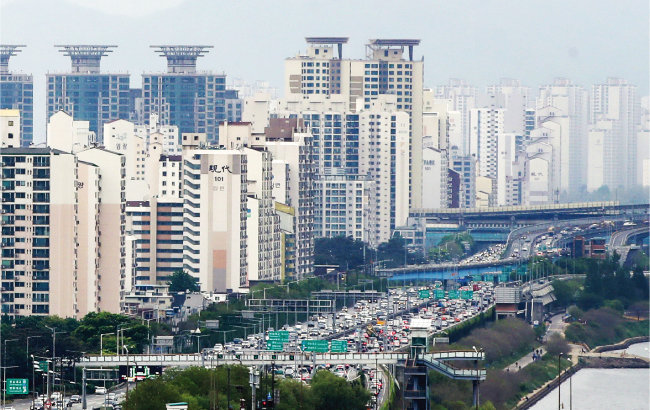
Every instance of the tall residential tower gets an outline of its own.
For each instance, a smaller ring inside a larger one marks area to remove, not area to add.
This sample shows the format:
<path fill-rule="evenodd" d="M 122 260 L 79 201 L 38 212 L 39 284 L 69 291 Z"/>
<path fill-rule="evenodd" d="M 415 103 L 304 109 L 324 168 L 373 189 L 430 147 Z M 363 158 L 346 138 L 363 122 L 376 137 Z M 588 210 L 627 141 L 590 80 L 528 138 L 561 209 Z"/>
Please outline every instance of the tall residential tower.
<path fill-rule="evenodd" d="M 20 133 L 21 137 L 20 144 L 24 147 L 29 146 L 33 139 L 33 78 L 31 74 L 26 74 L 10 72 L 8 66 L 10 58 L 20 52 L 24 45 L 0 45 L 0 109 L 16 109 L 20 111 Z"/>

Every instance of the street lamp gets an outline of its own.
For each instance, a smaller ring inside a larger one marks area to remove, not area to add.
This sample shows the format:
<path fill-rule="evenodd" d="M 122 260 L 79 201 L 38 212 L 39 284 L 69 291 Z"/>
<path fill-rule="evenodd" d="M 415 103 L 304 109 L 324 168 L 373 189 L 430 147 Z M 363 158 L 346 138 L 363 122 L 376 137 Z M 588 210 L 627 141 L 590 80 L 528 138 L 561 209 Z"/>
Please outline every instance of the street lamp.
<path fill-rule="evenodd" d="M 101 334 L 100 335 L 100 357 L 103 357 L 103 336 L 106 335 L 112 335 L 112 332 L 107 333 Z"/>
<path fill-rule="evenodd" d="M 558 357 L 558 410 L 561 410 L 561 373 L 560 360 L 563 355 L 565 354 L 559 352 Z"/>
<path fill-rule="evenodd" d="M 19 341 L 17 340 L 19 339 L 6 339 L 2 342 L 4 342 L 4 350 L 3 357 L 2 372 L 3 370 L 2 383 L 3 390 L 2 401 L 3 409 L 7 408 L 6 407 L 5 405 L 6 395 L 6 367 L 7 369 L 6 362 L 6 350 L 7 342 Z"/>
<path fill-rule="evenodd" d="M 126 398 L 128 401 L 129 383 L 129 375 L 130 371 L 129 366 L 129 351 L 127 346 L 125 345 L 123 345 L 123 349 L 126 350 L 126 359 L 127 357 L 126 364 L 126 372 L 127 370 L 126 379 Z"/>

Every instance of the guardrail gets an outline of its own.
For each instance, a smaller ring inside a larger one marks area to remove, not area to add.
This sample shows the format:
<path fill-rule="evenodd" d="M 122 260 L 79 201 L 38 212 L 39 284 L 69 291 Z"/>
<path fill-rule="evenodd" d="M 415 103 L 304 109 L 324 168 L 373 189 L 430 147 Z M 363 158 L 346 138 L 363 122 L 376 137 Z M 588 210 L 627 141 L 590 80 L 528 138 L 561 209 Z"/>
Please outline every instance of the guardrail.
<path fill-rule="evenodd" d="M 485 380 L 487 372 L 485 369 L 459 369 L 437 360 L 420 359 L 420 362 L 427 367 L 438 371 L 449 377 L 454 379 L 477 380 Z"/>
<path fill-rule="evenodd" d="M 211 366 L 225 364 L 260 365 L 274 362 L 278 364 L 295 364 L 301 362 L 317 364 L 347 364 L 351 363 L 374 364 L 393 364 L 407 359 L 409 354 L 402 352 L 374 353 L 326 353 L 304 352 L 275 352 L 266 350 L 249 353 L 236 354 L 230 353 L 200 354 L 156 355 L 147 355 L 91 356 L 87 356 L 80 359 L 75 366 L 84 367 L 117 366 L 124 365 L 128 363 L 141 365 L 145 364 L 154 365 L 182 367 L 197 366 Z"/>

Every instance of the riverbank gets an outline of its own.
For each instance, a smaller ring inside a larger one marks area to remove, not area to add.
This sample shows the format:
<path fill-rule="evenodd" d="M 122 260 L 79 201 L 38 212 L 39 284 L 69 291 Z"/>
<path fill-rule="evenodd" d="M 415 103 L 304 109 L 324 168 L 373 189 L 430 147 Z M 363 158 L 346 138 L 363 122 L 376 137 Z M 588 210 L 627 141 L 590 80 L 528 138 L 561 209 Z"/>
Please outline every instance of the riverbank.
<path fill-rule="evenodd" d="M 580 354 L 577 364 L 564 371 L 560 378 L 556 377 L 543 385 L 531 393 L 520 400 L 514 408 L 520 410 L 528 409 L 540 401 L 567 379 L 582 369 L 646 369 L 650 368 L 650 364 L 648 359 L 635 356 L 607 356 L 605 352 L 629 348 L 632 344 L 647 342 L 650 338 L 647 336 L 640 336 L 626 339 L 618 343 L 604 346 L 600 346 L 585 354 Z"/>
<path fill-rule="evenodd" d="M 650 341 L 650 336 L 640 336 L 636 337 L 632 337 L 624 340 L 618 343 L 603 346 L 599 346 L 593 349 L 592 352 L 597 353 L 610 351 L 617 350 L 626 349 L 633 344 L 646 342 Z"/>

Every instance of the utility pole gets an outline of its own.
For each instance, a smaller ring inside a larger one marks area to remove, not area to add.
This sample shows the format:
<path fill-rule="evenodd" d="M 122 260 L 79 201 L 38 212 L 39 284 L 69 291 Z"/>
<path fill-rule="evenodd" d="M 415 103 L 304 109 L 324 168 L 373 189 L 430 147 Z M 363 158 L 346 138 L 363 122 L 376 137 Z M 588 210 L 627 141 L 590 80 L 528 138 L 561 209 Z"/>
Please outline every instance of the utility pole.
<path fill-rule="evenodd" d="M 83 367 L 82 370 L 82 409 L 85 410 L 87 409 L 86 392 L 86 367 Z"/>
<path fill-rule="evenodd" d="M 127 346 L 125 344 L 122 348 L 126 350 L 126 360 L 127 366 L 126 385 L 126 398 L 128 401 L 129 385 L 129 377 L 130 373 L 129 362 L 129 351 Z"/>

